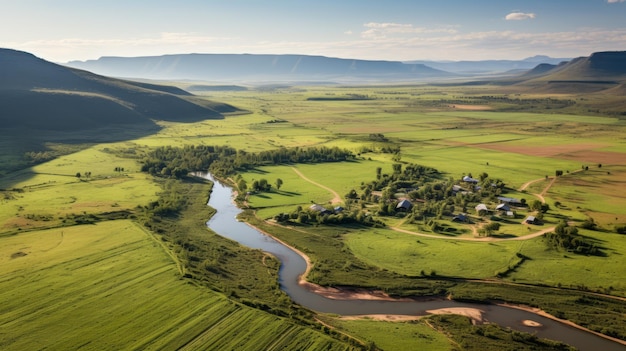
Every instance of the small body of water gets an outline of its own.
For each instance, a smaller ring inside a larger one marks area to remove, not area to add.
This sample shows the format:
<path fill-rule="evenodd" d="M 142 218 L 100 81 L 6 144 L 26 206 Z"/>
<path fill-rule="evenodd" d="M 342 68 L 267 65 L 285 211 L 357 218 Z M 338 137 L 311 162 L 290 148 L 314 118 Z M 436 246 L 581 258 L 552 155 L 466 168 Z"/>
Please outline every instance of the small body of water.
<path fill-rule="evenodd" d="M 473 304 L 446 300 L 415 301 L 340 300 L 326 298 L 310 291 L 298 284 L 299 278 L 306 270 L 306 262 L 297 252 L 243 222 L 237 221 L 236 216 L 242 211 L 232 202 L 233 190 L 215 180 L 208 174 L 201 175 L 215 182 L 208 205 L 216 209 L 217 213 L 207 222 L 207 226 L 218 234 L 236 241 L 252 249 L 260 249 L 273 255 L 281 261 L 281 267 L 279 273 L 279 282 L 282 290 L 286 292 L 294 302 L 315 311 L 343 315 L 393 314 L 402 315 L 425 315 L 427 310 L 456 307 L 468 307 L 482 310 L 484 320 L 516 330 L 535 334 L 539 337 L 562 341 L 581 350 L 625 351 L 626 347 L 618 343 L 530 312 L 496 305 Z M 542 327 L 530 327 L 523 324 L 524 319 L 539 322 Z"/>

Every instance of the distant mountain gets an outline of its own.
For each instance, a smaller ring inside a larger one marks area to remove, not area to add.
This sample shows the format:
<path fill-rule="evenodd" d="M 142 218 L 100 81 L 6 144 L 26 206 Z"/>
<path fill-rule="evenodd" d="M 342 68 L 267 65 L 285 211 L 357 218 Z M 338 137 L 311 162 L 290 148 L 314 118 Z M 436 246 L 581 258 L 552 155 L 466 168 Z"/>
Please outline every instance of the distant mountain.
<path fill-rule="evenodd" d="M 594 92 L 607 90 L 614 94 L 623 93 L 626 82 L 626 51 L 616 51 L 614 52 L 598 52 L 594 53 L 588 57 L 582 57 L 576 58 L 568 62 L 554 66 L 538 65 L 532 70 L 521 76 L 522 81 L 517 84 L 523 86 L 540 87 L 543 91 L 564 92 Z"/>
<path fill-rule="evenodd" d="M 177 88 L 113 79 L 51 63 L 24 52 L 0 48 L 0 130 L 27 129 L 31 131 L 87 131 L 107 127 L 126 129 L 133 127 L 145 130 L 158 128 L 153 120 L 182 121 L 195 121 L 210 118 L 223 118 L 220 113 L 235 109 L 227 105 L 214 104 L 199 100 L 189 93 Z M 114 134 L 108 137 L 115 139 Z"/>
<path fill-rule="evenodd" d="M 565 61 L 569 61 L 571 58 L 553 58 L 541 55 L 535 56 L 520 60 L 493 60 L 471 61 L 409 61 L 405 63 L 423 64 L 436 69 L 463 75 L 474 75 L 499 74 L 519 70 L 526 70 L 534 68 L 538 64 L 550 64 L 555 65 Z"/>
<path fill-rule="evenodd" d="M 375 61 L 333 58 L 319 56 L 297 55 L 212 54 L 182 54 L 161 56 L 139 57 L 103 57 L 97 60 L 67 62 L 67 66 L 91 71 L 110 76 L 155 79 L 184 79 L 214 81 L 247 81 L 251 82 L 268 81 L 285 81 L 290 82 L 313 81 L 396 80 L 414 80 L 451 77 L 450 73 L 428 67 L 422 64 L 407 64 L 395 61 Z"/>

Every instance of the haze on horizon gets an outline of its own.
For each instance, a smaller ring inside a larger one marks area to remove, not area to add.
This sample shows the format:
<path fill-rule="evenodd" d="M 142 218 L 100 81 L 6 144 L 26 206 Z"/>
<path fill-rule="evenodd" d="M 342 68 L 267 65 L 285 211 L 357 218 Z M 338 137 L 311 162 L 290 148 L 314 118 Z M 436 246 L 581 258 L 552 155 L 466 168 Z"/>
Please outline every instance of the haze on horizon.
<path fill-rule="evenodd" d="M 0 24 L 0 47 L 26 51 L 50 61 L 59 62 L 94 59 L 104 56 L 148 56 L 170 54 L 200 53 L 301 54 L 348 58 L 401 61 L 416 60 L 460 60 L 521 59 L 532 56 L 570 57 L 587 56 L 593 52 L 626 50 L 626 0 L 550 0 L 473 1 L 457 0 L 431 1 L 399 0 L 382 1 L 368 0 L 269 1 L 237 0 L 222 1 L 192 0 L 173 1 L 163 0 L 115 0 L 92 2 L 76 0 L 26 0 L 22 1 L 0 0 L 3 15 Z"/>

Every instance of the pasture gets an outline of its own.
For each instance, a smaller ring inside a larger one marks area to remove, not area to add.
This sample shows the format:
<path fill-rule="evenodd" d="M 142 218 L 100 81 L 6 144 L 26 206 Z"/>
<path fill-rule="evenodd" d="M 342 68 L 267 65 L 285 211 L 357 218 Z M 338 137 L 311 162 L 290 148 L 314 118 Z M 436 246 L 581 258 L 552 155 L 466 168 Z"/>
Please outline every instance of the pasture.
<path fill-rule="evenodd" d="M 200 287 L 181 277 L 175 263 L 160 244 L 143 229 L 131 221 L 120 220 L 104 223 L 36 231 L 0 238 L 0 297 L 3 302 L 0 315 L 0 348 L 7 350 L 48 349 L 131 350 L 179 349 L 192 350 L 210 349 L 267 350 L 301 349 L 314 350 L 324 349 L 349 350 L 347 346 L 311 329 L 300 326 L 279 317 L 235 303 L 221 294 Z"/>

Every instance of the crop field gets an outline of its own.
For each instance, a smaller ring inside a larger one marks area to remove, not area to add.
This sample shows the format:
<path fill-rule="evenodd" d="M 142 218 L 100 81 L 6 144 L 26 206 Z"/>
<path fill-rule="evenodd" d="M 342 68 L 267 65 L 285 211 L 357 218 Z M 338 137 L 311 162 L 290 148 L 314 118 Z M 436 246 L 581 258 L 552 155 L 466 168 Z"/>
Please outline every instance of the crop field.
<path fill-rule="evenodd" d="M 344 350 L 350 348 L 326 336 L 267 313 L 234 303 L 222 295 L 199 287 L 182 278 L 174 262 L 157 242 L 139 226 L 126 219 L 102 224 L 36 231 L 1 238 L 0 253 L 0 297 L 3 302 L 0 315 L 0 347 L 4 350 L 48 349 L 130 350 L 171 349 L 199 350 L 203 349 L 274 350 L 293 349 L 314 350 L 325 349 Z"/>

